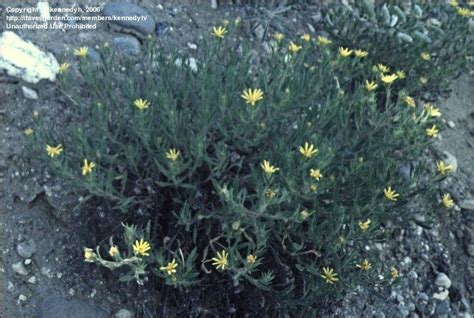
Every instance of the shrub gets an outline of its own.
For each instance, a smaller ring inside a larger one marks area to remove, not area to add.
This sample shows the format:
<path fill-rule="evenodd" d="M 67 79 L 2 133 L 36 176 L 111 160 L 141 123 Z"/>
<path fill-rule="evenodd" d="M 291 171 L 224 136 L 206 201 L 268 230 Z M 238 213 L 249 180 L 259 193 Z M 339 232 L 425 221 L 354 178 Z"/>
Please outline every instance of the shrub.
<path fill-rule="evenodd" d="M 93 64 L 85 52 L 77 51 L 79 76 L 64 67 L 60 87 L 78 117 L 59 135 L 42 124 L 41 115 L 36 120 L 38 127 L 32 136 L 55 173 L 75 189 L 85 193 L 93 205 L 117 210 L 116 217 L 108 220 L 112 227 L 123 223 L 123 235 L 112 237 L 108 244 L 84 251 L 85 261 L 120 270 L 122 280 L 144 283 L 154 274 L 157 282 L 176 292 L 225 281 L 237 286 L 256 287 L 285 306 L 285 310 L 305 310 L 325 300 L 336 298 L 355 286 L 390 283 L 398 276 L 395 264 L 379 264 L 375 255 L 361 248 L 367 241 L 387 236 L 384 223 L 399 217 L 410 218 L 412 211 L 403 207 L 417 195 L 433 192 L 435 182 L 445 176 L 431 173 L 421 155 L 442 128 L 439 110 L 432 104 L 423 104 L 416 93 L 411 75 L 404 79 L 384 70 L 384 64 L 403 71 L 398 61 L 418 59 L 418 54 L 402 50 L 380 53 L 374 36 L 348 48 L 337 45 L 337 38 L 328 39 L 322 36 L 288 40 L 277 36 L 272 54 L 255 57 L 243 43 L 237 48 L 228 38 L 232 30 L 215 28 L 207 43 L 202 44 L 202 55 L 196 60 L 182 53 L 168 54 L 157 50 L 153 39 L 147 39 L 145 58 L 132 60 L 119 57 L 107 45 L 101 49 L 101 65 Z M 424 67 L 430 79 L 438 72 L 437 67 Z M 422 63 L 436 63 L 437 58 Z"/>

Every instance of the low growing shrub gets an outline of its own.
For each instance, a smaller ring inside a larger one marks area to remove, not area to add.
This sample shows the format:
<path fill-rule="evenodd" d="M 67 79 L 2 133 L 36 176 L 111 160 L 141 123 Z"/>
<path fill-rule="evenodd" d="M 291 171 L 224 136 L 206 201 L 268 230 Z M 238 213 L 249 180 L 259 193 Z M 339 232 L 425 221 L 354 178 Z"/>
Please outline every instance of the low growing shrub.
<path fill-rule="evenodd" d="M 443 128 L 437 107 L 421 101 L 415 84 L 407 65 L 420 54 L 402 50 L 377 52 L 382 49 L 378 37 L 368 37 L 349 47 L 338 45 L 340 39 L 306 35 L 288 40 L 277 34 L 272 54 L 255 57 L 243 42 L 237 49 L 230 39 L 233 24 L 214 29 L 201 46 L 202 54 L 197 60 L 182 53 L 168 54 L 157 50 L 154 39 L 147 39 L 145 58 L 131 60 L 120 57 L 106 44 L 101 50 L 101 65 L 89 60 L 86 47 L 75 52 L 79 61 L 77 73 L 69 69 L 69 64 L 63 64 L 60 87 L 78 118 L 59 134 L 42 124 L 42 116 L 36 117 L 37 126 L 30 136 L 54 172 L 95 206 L 116 210 L 116 217 L 107 220 L 112 226 L 123 225 L 123 234 L 116 234 L 97 248 L 84 248 L 85 261 L 120 271 L 121 281 L 135 281 L 142 285 L 151 279 L 175 294 L 205 285 L 240 288 L 243 293 L 255 287 L 273 299 L 274 310 L 287 311 L 308 310 L 325 301 L 335 299 L 357 286 L 390 283 L 398 279 L 397 264 L 377 263 L 377 255 L 361 248 L 370 240 L 386 238 L 385 222 L 401 217 L 411 219 L 411 211 L 405 207 L 416 195 L 433 193 L 435 183 L 449 173 L 450 167 L 438 162 L 439 173 L 433 174 L 428 168 L 429 161 L 421 159 L 422 153 Z M 437 53 L 430 49 L 431 60 L 423 62 L 423 70 L 430 79 L 439 74 Z M 408 72 L 407 79 L 396 75 L 395 70 Z M 464 56 L 457 57 L 456 71 Z"/>

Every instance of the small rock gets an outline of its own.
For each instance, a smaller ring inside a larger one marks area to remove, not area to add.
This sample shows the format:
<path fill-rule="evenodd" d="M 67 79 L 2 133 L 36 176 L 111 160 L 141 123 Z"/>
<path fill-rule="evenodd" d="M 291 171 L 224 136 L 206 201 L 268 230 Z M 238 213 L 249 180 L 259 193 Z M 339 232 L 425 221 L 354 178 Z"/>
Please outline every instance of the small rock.
<path fill-rule="evenodd" d="M 458 202 L 458 204 L 460 208 L 465 210 L 474 211 L 474 199 L 465 199 Z"/>
<path fill-rule="evenodd" d="M 442 154 L 444 158 L 445 163 L 448 165 L 452 165 L 453 169 L 452 171 L 453 173 L 457 171 L 458 166 L 458 162 L 455 156 L 450 153 L 451 152 L 446 151 L 442 151 Z"/>
<path fill-rule="evenodd" d="M 446 290 L 442 291 L 443 292 L 433 294 L 433 298 L 436 299 L 443 301 L 443 300 L 447 299 L 449 295 L 449 291 L 447 290 Z"/>
<path fill-rule="evenodd" d="M 193 72 L 197 72 L 198 69 L 196 59 L 192 57 L 191 57 L 187 59 L 187 64 L 189 67 Z"/>
<path fill-rule="evenodd" d="M 411 178 L 411 168 L 409 164 L 405 164 L 401 166 L 400 165 L 399 172 L 400 175 L 404 180 L 409 181 Z"/>
<path fill-rule="evenodd" d="M 36 83 L 43 79 L 54 81 L 57 73 L 59 69 L 59 65 L 56 59 L 51 53 L 47 53 L 41 50 L 35 45 L 29 41 L 25 41 L 15 33 L 10 31 L 4 31 L 0 37 L 0 69 L 5 69 L 8 75 L 18 77 L 30 83 Z"/>
<path fill-rule="evenodd" d="M 92 47 L 88 47 L 88 57 L 92 62 L 92 63 L 97 65 L 102 64 L 102 59 L 99 52 L 93 48 Z"/>
<path fill-rule="evenodd" d="M 402 318 L 403 317 L 408 317 L 410 313 L 407 307 L 403 304 L 399 304 L 398 306 L 398 310 Z"/>
<path fill-rule="evenodd" d="M 8 281 L 7 287 L 7 291 L 11 293 L 15 288 L 14 284 L 10 281 Z"/>
<path fill-rule="evenodd" d="M 37 4 L 37 8 L 39 11 L 41 19 L 42 18 L 46 20 L 49 20 L 50 18 L 50 7 L 48 2 L 46 1 L 39 1 Z"/>
<path fill-rule="evenodd" d="M 112 21 L 111 24 L 117 26 L 126 32 L 130 32 L 138 36 L 144 36 L 149 35 L 154 33 L 156 24 L 154 17 L 145 9 L 138 5 L 132 3 L 124 2 L 108 2 L 104 7 L 102 11 L 104 16 L 126 17 L 135 16 L 144 17 L 144 19 L 139 21 L 127 20 L 120 20 Z"/>
<path fill-rule="evenodd" d="M 468 244 L 468 245 L 466 249 L 467 252 L 469 256 L 474 257 L 474 244 Z"/>
<path fill-rule="evenodd" d="M 20 294 L 18 298 L 18 304 L 20 304 L 26 301 L 27 299 L 27 297 L 25 295 L 21 294 Z"/>
<path fill-rule="evenodd" d="M 16 249 L 18 254 L 22 257 L 26 259 L 31 258 L 35 252 L 36 251 L 36 247 L 34 241 L 32 240 L 28 240 L 17 244 Z"/>
<path fill-rule="evenodd" d="M 197 45 L 193 43 L 188 42 L 187 45 L 189 49 L 193 50 L 197 50 Z"/>
<path fill-rule="evenodd" d="M 254 32 L 258 39 L 263 40 L 265 34 L 265 30 L 262 25 L 259 24 L 255 29 Z"/>
<path fill-rule="evenodd" d="M 23 86 L 21 87 L 23 95 L 26 99 L 36 100 L 38 99 L 38 95 L 36 91 L 32 89 L 25 86 Z"/>
<path fill-rule="evenodd" d="M 30 265 L 32 262 L 32 260 L 28 258 L 29 259 L 25 259 L 24 264 L 26 265 Z"/>
<path fill-rule="evenodd" d="M 438 286 L 448 289 L 451 287 L 451 281 L 448 276 L 444 273 L 440 272 L 437 276 L 435 280 L 435 284 Z"/>
<path fill-rule="evenodd" d="M 75 299 L 69 300 L 61 298 L 49 298 L 44 300 L 38 305 L 36 315 L 37 318 L 62 318 L 66 317 L 71 318 L 82 318 L 86 317 L 91 318 L 106 318 L 110 316 L 101 308 L 93 304 L 93 303 Z"/>
<path fill-rule="evenodd" d="M 42 275 L 43 275 L 49 278 L 53 278 L 54 276 L 54 274 L 53 274 L 51 269 L 47 267 L 42 267 L 40 271 Z"/>
<path fill-rule="evenodd" d="M 449 120 L 448 119 L 447 123 L 446 123 L 449 128 L 455 128 L 455 123 L 453 121 Z"/>
<path fill-rule="evenodd" d="M 24 276 L 28 275 L 28 271 L 24 265 L 23 262 L 20 261 L 12 265 L 12 269 L 18 274 Z"/>
<path fill-rule="evenodd" d="M 113 41 L 118 50 L 127 55 L 136 56 L 140 54 L 141 52 L 140 43 L 135 37 L 131 36 L 120 36 L 122 37 L 117 37 L 113 39 Z"/>
<path fill-rule="evenodd" d="M 211 8 L 213 9 L 217 9 L 218 6 L 217 1 L 218 0 L 211 0 Z"/>
<path fill-rule="evenodd" d="M 127 309 L 120 309 L 114 316 L 114 318 L 134 318 L 134 313 Z"/>
<path fill-rule="evenodd" d="M 29 283 L 34 284 L 36 283 L 36 276 L 31 276 L 28 280 Z"/>

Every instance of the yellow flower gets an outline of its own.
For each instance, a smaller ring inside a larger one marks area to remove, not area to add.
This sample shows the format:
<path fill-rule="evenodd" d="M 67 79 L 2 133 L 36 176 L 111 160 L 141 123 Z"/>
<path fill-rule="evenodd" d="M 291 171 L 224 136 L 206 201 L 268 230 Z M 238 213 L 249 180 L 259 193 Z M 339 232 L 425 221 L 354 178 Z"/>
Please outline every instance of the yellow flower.
<path fill-rule="evenodd" d="M 74 55 L 80 58 L 85 58 L 88 54 L 88 47 L 81 47 L 79 48 L 74 50 Z"/>
<path fill-rule="evenodd" d="M 263 99 L 263 91 L 260 89 L 247 89 L 245 90 L 244 90 L 241 96 L 246 102 L 248 104 L 255 106 L 256 102 L 257 102 Z"/>
<path fill-rule="evenodd" d="M 222 252 L 217 252 L 217 257 L 212 258 L 212 261 L 215 261 L 211 264 L 213 265 L 217 268 L 215 269 L 220 269 L 224 270 L 227 266 L 228 268 L 228 253 L 224 250 L 220 251 Z"/>
<path fill-rule="evenodd" d="M 444 193 L 442 197 L 442 203 L 445 208 L 449 209 L 453 207 L 454 206 L 454 202 L 451 198 L 450 194 L 448 193 Z"/>
<path fill-rule="evenodd" d="M 177 160 L 180 155 L 180 151 L 174 148 L 172 148 L 167 151 L 169 152 L 166 152 L 166 158 L 174 162 L 175 161 Z"/>
<path fill-rule="evenodd" d="M 224 38 L 224 36 L 227 32 L 226 28 L 221 26 L 217 27 L 213 27 L 213 31 L 210 33 L 212 34 L 216 37 L 220 39 Z"/>
<path fill-rule="evenodd" d="M 134 102 L 134 106 L 138 108 L 140 110 L 148 109 L 150 105 L 150 101 L 149 103 L 147 100 L 140 99 L 136 99 Z"/>
<path fill-rule="evenodd" d="M 290 42 L 288 49 L 291 53 L 295 54 L 300 50 L 302 49 L 302 46 L 300 46 L 294 43 L 295 42 Z"/>
<path fill-rule="evenodd" d="M 351 55 L 353 51 L 348 49 L 349 48 L 339 47 L 339 54 L 343 57 L 347 57 Z"/>
<path fill-rule="evenodd" d="M 142 238 L 140 241 L 136 240 L 133 246 L 133 250 L 135 255 L 142 256 L 149 256 L 149 254 L 148 252 L 151 248 L 150 244 Z"/>
<path fill-rule="evenodd" d="M 320 35 L 320 36 L 317 37 L 317 42 L 322 45 L 328 45 L 332 43 L 332 41 L 325 37 Z"/>
<path fill-rule="evenodd" d="M 419 80 L 422 85 L 426 85 L 428 82 L 428 78 L 424 76 L 421 76 Z"/>
<path fill-rule="evenodd" d="M 397 201 L 397 197 L 399 197 L 399 194 L 389 186 L 390 187 L 386 187 L 388 188 L 383 189 L 383 191 L 385 198 L 391 201 Z"/>
<path fill-rule="evenodd" d="M 113 245 L 112 245 L 109 250 L 108 254 L 112 257 L 116 257 L 115 256 L 119 255 L 119 250 L 117 246 Z"/>
<path fill-rule="evenodd" d="M 453 7 L 457 7 L 459 5 L 457 0 L 450 0 L 449 5 Z"/>
<path fill-rule="evenodd" d="M 281 42 L 285 37 L 284 34 L 278 32 L 274 34 L 273 37 L 277 42 Z"/>
<path fill-rule="evenodd" d="M 365 222 L 359 221 L 358 224 L 361 230 L 364 231 L 368 230 L 369 227 L 371 223 L 371 220 L 369 219 L 368 218 Z"/>
<path fill-rule="evenodd" d="M 395 267 L 391 267 L 390 272 L 390 276 L 391 274 L 392 279 L 395 279 L 399 277 L 399 275 L 398 271 Z"/>
<path fill-rule="evenodd" d="M 61 74 L 64 73 L 69 69 L 70 65 L 69 63 L 65 62 L 66 63 L 63 63 L 59 66 L 59 70 L 57 71 Z"/>
<path fill-rule="evenodd" d="M 434 125 L 430 128 L 426 129 L 426 132 L 427 136 L 435 138 L 435 136 L 436 138 L 439 132 L 436 126 L 437 125 Z"/>
<path fill-rule="evenodd" d="M 269 161 L 265 160 L 261 163 L 261 167 L 267 175 L 270 175 L 280 170 L 280 169 L 271 165 Z"/>
<path fill-rule="evenodd" d="M 311 36 L 307 33 L 306 33 L 302 35 L 301 38 L 303 41 L 308 42 L 311 40 Z"/>
<path fill-rule="evenodd" d="M 390 70 L 391 69 L 383 64 L 379 64 L 381 63 L 377 64 L 376 69 L 382 73 L 388 73 Z"/>
<path fill-rule="evenodd" d="M 309 144 L 308 142 L 305 142 L 304 146 L 300 146 L 299 149 L 299 151 L 304 157 L 309 158 L 313 157 L 314 155 L 318 153 L 319 149 L 315 148 L 313 144 Z"/>
<path fill-rule="evenodd" d="M 222 23 L 226 28 L 228 26 L 230 22 L 228 21 L 230 20 L 224 19 L 222 22 Z"/>
<path fill-rule="evenodd" d="M 452 172 L 454 168 L 453 167 L 451 164 L 447 165 L 442 161 L 438 161 L 436 164 L 437 170 L 441 175 L 447 175 Z"/>
<path fill-rule="evenodd" d="M 165 266 L 160 267 L 160 271 L 166 272 L 165 273 L 169 276 L 171 276 L 177 272 L 176 268 L 178 267 L 178 264 L 177 264 L 175 259 L 174 259 Z"/>
<path fill-rule="evenodd" d="M 429 116 L 432 117 L 440 117 L 441 115 L 441 113 L 439 109 L 434 106 L 434 105 L 430 103 L 426 103 L 425 105 L 424 103 L 424 109 Z"/>
<path fill-rule="evenodd" d="M 63 149 L 61 144 L 60 144 L 55 147 L 49 146 L 51 145 L 46 145 L 46 150 L 48 155 L 52 158 L 53 158 L 60 155 L 62 153 Z"/>
<path fill-rule="evenodd" d="M 87 159 L 84 159 L 84 163 L 82 169 L 82 175 L 84 175 L 84 176 L 92 172 L 92 169 L 96 166 L 94 162 L 91 161 L 89 164 Z"/>
<path fill-rule="evenodd" d="M 362 58 L 367 56 L 368 54 L 368 52 L 363 50 L 356 49 L 355 51 L 354 49 L 354 53 L 356 57 Z"/>
<path fill-rule="evenodd" d="M 375 90 L 378 86 L 375 81 L 369 82 L 367 79 L 365 82 L 365 86 L 366 90 L 370 92 L 371 91 Z"/>
<path fill-rule="evenodd" d="M 250 264 L 254 264 L 256 262 L 257 256 L 255 255 L 249 254 L 251 255 L 248 255 L 246 259 L 247 259 L 247 263 Z"/>
<path fill-rule="evenodd" d="M 421 54 L 421 58 L 426 61 L 429 61 L 431 58 L 430 54 L 427 52 L 422 52 Z"/>
<path fill-rule="evenodd" d="M 276 192 L 270 188 L 268 188 L 265 193 L 266 197 L 271 199 L 272 198 L 276 195 Z"/>
<path fill-rule="evenodd" d="M 96 256 L 95 251 L 94 253 L 93 249 L 88 248 L 84 248 L 84 260 L 87 262 L 93 262 L 95 260 Z"/>
<path fill-rule="evenodd" d="M 28 136 L 32 135 L 34 131 L 33 129 L 29 127 L 30 128 L 25 129 L 24 132 L 25 135 Z"/>
<path fill-rule="evenodd" d="M 316 184 L 312 184 L 310 185 L 310 189 L 312 192 L 316 192 L 317 190 L 317 185 Z"/>
<path fill-rule="evenodd" d="M 470 15 L 470 10 L 466 8 L 458 8 L 457 10 L 457 14 L 461 16 L 465 17 Z"/>
<path fill-rule="evenodd" d="M 381 79 L 385 84 L 389 85 L 395 81 L 398 77 L 396 74 L 392 74 L 390 75 L 383 75 L 382 74 Z"/>
<path fill-rule="evenodd" d="M 397 75 L 399 79 L 403 79 L 406 78 L 406 75 L 404 71 L 402 70 L 398 70 L 397 72 L 396 70 L 396 75 Z"/>
<path fill-rule="evenodd" d="M 323 177 L 323 176 L 320 169 L 310 169 L 310 176 L 318 181 Z"/>
<path fill-rule="evenodd" d="M 359 269 L 363 270 L 367 271 L 371 269 L 372 267 L 371 263 L 366 259 L 364 259 L 364 261 L 362 263 L 358 264 L 356 264 L 356 267 L 361 268 Z"/>
<path fill-rule="evenodd" d="M 403 101 L 404 101 L 405 104 L 410 107 L 414 108 L 416 107 L 416 103 L 414 99 L 412 97 L 408 96 L 406 96 Z"/>
<path fill-rule="evenodd" d="M 325 283 L 333 284 L 333 283 L 338 281 L 337 275 L 334 271 L 334 269 L 329 267 L 323 267 L 323 274 L 320 276 L 327 282 Z"/>

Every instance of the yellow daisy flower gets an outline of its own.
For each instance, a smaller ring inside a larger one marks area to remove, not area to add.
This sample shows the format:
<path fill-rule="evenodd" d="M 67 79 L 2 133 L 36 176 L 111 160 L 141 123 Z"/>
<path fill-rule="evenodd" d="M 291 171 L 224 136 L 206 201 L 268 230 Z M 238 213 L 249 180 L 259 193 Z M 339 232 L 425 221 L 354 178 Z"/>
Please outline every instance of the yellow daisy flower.
<path fill-rule="evenodd" d="M 323 176 L 320 169 L 310 169 L 310 176 L 318 181 L 323 177 Z"/>
<path fill-rule="evenodd" d="M 248 264 L 253 264 L 256 262 L 257 256 L 255 255 L 250 254 L 252 255 L 248 255 L 246 259 Z"/>
<path fill-rule="evenodd" d="M 365 89 L 370 92 L 371 91 L 375 90 L 378 86 L 375 81 L 369 82 L 371 81 L 366 80 L 365 83 Z"/>
<path fill-rule="evenodd" d="M 387 85 L 389 85 L 393 83 L 397 78 L 398 80 L 398 76 L 396 74 L 392 74 L 390 75 L 383 75 L 381 76 L 381 80 Z"/>
<path fill-rule="evenodd" d="M 217 252 L 217 256 L 211 259 L 215 262 L 211 263 L 216 267 L 216 269 L 220 269 L 224 270 L 227 266 L 228 268 L 228 253 L 224 250 L 220 251 L 222 252 Z"/>
<path fill-rule="evenodd" d="M 248 89 L 244 90 L 242 95 L 241 96 L 246 102 L 248 104 L 255 106 L 256 102 L 257 102 L 263 99 L 263 91 L 260 89 Z"/>
<path fill-rule="evenodd" d="M 58 71 L 60 74 L 64 73 L 69 69 L 70 65 L 69 63 L 65 62 L 66 63 L 62 63 L 59 67 Z"/>
<path fill-rule="evenodd" d="M 311 40 L 311 36 L 307 33 L 306 33 L 302 35 L 301 38 L 303 41 L 308 42 Z"/>
<path fill-rule="evenodd" d="M 84 258 L 85 262 L 93 262 L 97 256 L 93 249 L 89 248 L 84 248 Z"/>
<path fill-rule="evenodd" d="M 424 76 L 420 77 L 419 81 L 422 85 L 426 85 L 428 82 L 428 78 Z"/>
<path fill-rule="evenodd" d="M 276 194 L 276 192 L 270 188 L 268 188 L 265 192 L 265 196 L 270 199 L 274 197 Z"/>
<path fill-rule="evenodd" d="M 333 283 L 338 281 L 337 275 L 334 270 L 333 268 L 327 267 L 323 267 L 323 274 L 320 276 L 327 282 L 325 283 L 333 284 Z"/>
<path fill-rule="evenodd" d="M 362 270 L 367 271 L 371 269 L 372 267 L 371 263 L 366 259 L 364 259 L 364 261 L 359 264 L 356 264 L 356 268 L 357 267 Z"/>
<path fill-rule="evenodd" d="M 25 135 L 28 136 L 32 135 L 34 131 L 33 129 L 29 127 L 30 128 L 25 129 L 24 132 Z"/>
<path fill-rule="evenodd" d="M 302 49 L 302 46 L 300 46 L 294 43 L 295 42 L 290 42 L 288 49 L 291 53 L 295 54 Z"/>
<path fill-rule="evenodd" d="M 391 69 L 383 64 L 379 64 L 381 63 L 377 64 L 376 69 L 382 73 L 385 74 L 383 73 L 388 73 L 390 70 Z"/>
<path fill-rule="evenodd" d="M 149 254 L 148 252 L 151 248 L 150 243 L 146 241 L 143 238 L 139 240 L 141 241 L 136 240 L 133 246 L 133 250 L 135 255 L 142 256 L 149 256 Z"/>
<path fill-rule="evenodd" d="M 92 173 L 92 169 L 96 166 L 94 162 L 91 161 L 89 164 L 87 159 L 84 159 L 84 162 L 82 168 L 82 175 L 84 176 L 90 173 Z"/>
<path fill-rule="evenodd" d="M 175 259 L 174 259 L 165 266 L 160 267 L 160 271 L 161 271 L 165 272 L 168 276 L 172 276 L 172 275 L 176 274 L 177 270 L 176 269 L 178 266 Z"/>
<path fill-rule="evenodd" d="M 134 102 L 134 106 L 140 110 L 148 109 L 150 105 L 150 101 L 149 103 L 147 100 L 140 99 L 136 99 Z"/>
<path fill-rule="evenodd" d="M 426 103 L 425 105 L 424 103 L 424 109 L 429 116 L 432 117 L 440 117 L 441 115 L 441 113 L 439 109 L 434 106 L 434 105 L 430 103 Z"/>
<path fill-rule="evenodd" d="M 403 100 L 406 105 L 410 107 L 414 108 L 416 107 L 416 103 L 414 99 L 412 97 L 408 96 L 406 96 Z"/>
<path fill-rule="evenodd" d="M 271 165 L 269 161 L 265 160 L 261 163 L 261 167 L 268 176 L 269 176 L 274 173 L 280 170 L 280 169 Z"/>
<path fill-rule="evenodd" d="M 365 231 L 369 229 L 371 222 L 370 218 L 369 220 L 368 218 L 365 222 L 359 221 L 358 224 L 359 228 L 363 231 Z"/>
<path fill-rule="evenodd" d="M 386 187 L 388 188 L 383 189 L 383 191 L 385 198 L 391 201 L 397 201 L 397 197 L 399 197 L 399 194 L 389 186 L 390 187 Z"/>
<path fill-rule="evenodd" d="M 392 279 L 395 279 L 399 277 L 399 275 L 398 271 L 395 267 L 391 267 L 390 272 L 390 276 L 391 274 Z"/>
<path fill-rule="evenodd" d="M 53 158 L 60 155 L 63 151 L 62 145 L 60 144 L 55 147 L 49 146 L 51 145 L 46 145 L 46 150 L 48 155 L 52 158 Z"/>
<path fill-rule="evenodd" d="M 352 53 L 354 51 L 347 49 L 349 48 L 339 47 L 339 54 L 343 57 L 349 57 Z"/>
<path fill-rule="evenodd" d="M 447 165 L 442 161 L 438 161 L 436 164 L 437 170 L 440 174 L 445 175 L 447 175 L 452 172 L 454 168 L 453 167 L 451 164 Z"/>
<path fill-rule="evenodd" d="M 226 28 L 221 26 L 217 27 L 213 27 L 213 31 L 210 33 L 213 35 L 217 38 L 222 39 L 227 32 Z"/>
<path fill-rule="evenodd" d="M 406 75 L 404 71 L 402 70 L 398 70 L 397 72 L 396 70 L 396 75 L 397 75 L 399 79 L 403 79 L 406 78 Z"/>
<path fill-rule="evenodd" d="M 431 58 L 430 54 L 427 52 L 422 52 L 421 54 L 421 58 L 426 61 L 429 61 Z"/>
<path fill-rule="evenodd" d="M 355 51 L 354 49 L 354 53 L 356 57 L 362 58 L 367 56 L 368 54 L 368 52 L 363 50 L 356 49 Z"/>
<path fill-rule="evenodd" d="M 278 43 L 280 42 L 285 38 L 284 34 L 278 32 L 274 34 L 273 33 L 273 37 Z"/>
<path fill-rule="evenodd" d="M 454 206 L 454 202 L 451 197 L 449 193 L 444 193 L 442 197 L 442 203 L 445 208 L 449 209 L 453 207 Z"/>
<path fill-rule="evenodd" d="M 434 138 L 438 136 L 439 131 L 436 126 L 437 125 L 434 125 L 430 128 L 426 129 L 426 132 L 427 136 L 432 137 Z"/>
<path fill-rule="evenodd" d="M 315 148 L 313 144 L 309 144 L 308 142 L 305 142 L 304 146 L 300 146 L 299 149 L 299 151 L 304 157 L 309 158 L 313 157 L 314 155 L 318 153 L 319 149 Z"/>
<path fill-rule="evenodd" d="M 465 8 L 458 8 L 457 10 L 457 14 L 463 17 L 466 17 L 470 15 L 471 14 L 469 9 Z"/>
<path fill-rule="evenodd" d="M 80 58 L 85 58 L 88 54 L 88 47 L 81 47 L 79 48 L 74 50 L 74 55 Z"/>
<path fill-rule="evenodd" d="M 317 40 L 318 44 L 325 45 L 323 46 L 328 45 L 332 43 L 332 41 L 325 37 L 320 35 L 320 36 L 317 37 Z"/>
<path fill-rule="evenodd" d="M 112 245 L 109 250 L 108 254 L 112 257 L 116 257 L 115 256 L 119 255 L 119 250 L 117 246 L 113 245 Z"/>
<path fill-rule="evenodd" d="M 166 155 L 166 158 L 174 162 L 175 161 L 177 160 L 180 155 L 180 151 L 174 148 L 172 148 L 168 150 L 165 155 Z"/>

